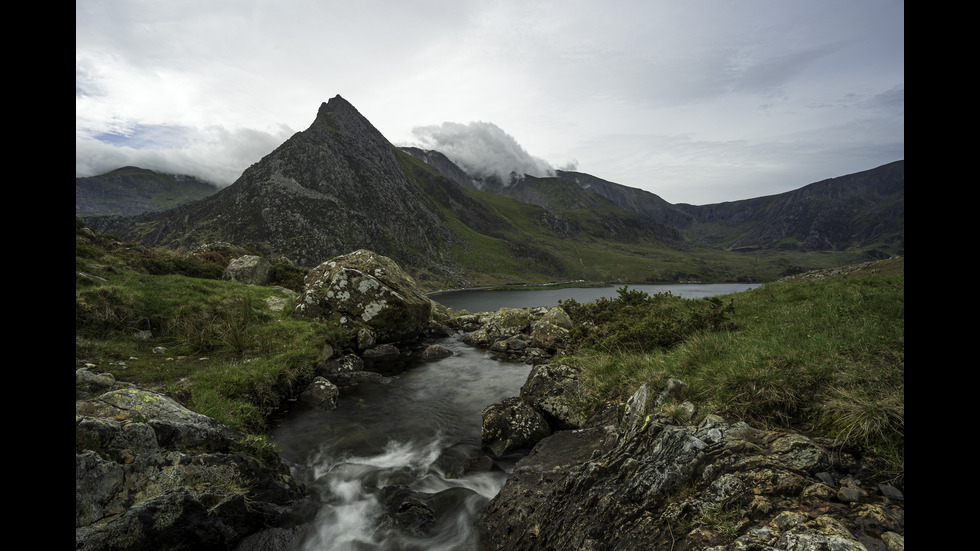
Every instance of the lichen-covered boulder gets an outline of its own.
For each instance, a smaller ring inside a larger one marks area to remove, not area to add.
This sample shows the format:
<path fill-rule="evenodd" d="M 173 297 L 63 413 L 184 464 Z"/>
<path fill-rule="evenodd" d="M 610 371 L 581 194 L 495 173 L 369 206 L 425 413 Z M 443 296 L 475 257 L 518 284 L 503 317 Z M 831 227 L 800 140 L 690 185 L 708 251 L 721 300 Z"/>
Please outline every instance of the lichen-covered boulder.
<path fill-rule="evenodd" d="M 366 250 L 360 250 L 331 259 L 312 269 L 306 277 L 304 291 L 297 303 L 294 316 L 327 320 L 348 328 L 353 335 L 366 328 L 374 336 L 377 344 L 416 339 L 426 328 L 431 315 L 432 303 L 413 279 L 389 258 Z"/>
<path fill-rule="evenodd" d="M 299 401 L 316 408 L 331 410 L 336 408 L 340 389 L 326 378 L 317 376 L 314 380 L 299 396 Z"/>
<path fill-rule="evenodd" d="M 108 426 L 109 420 L 125 427 L 137 423 L 146 423 L 155 434 L 155 439 L 162 446 L 178 446 L 184 448 L 199 448 L 214 452 L 224 452 L 242 439 L 243 435 L 211 418 L 192 411 L 179 404 L 169 397 L 145 390 L 134 388 L 124 388 L 103 394 L 94 399 L 76 402 L 76 440 L 91 442 L 93 437 L 104 433 L 88 429 L 95 426 Z M 119 439 L 113 432 L 113 438 L 98 443 L 102 447 Z"/>
<path fill-rule="evenodd" d="M 564 329 L 569 330 L 573 327 L 573 323 L 565 310 L 561 306 L 556 306 L 549 309 L 538 321 L 555 325 Z"/>
<path fill-rule="evenodd" d="M 275 526 L 303 494 L 302 488 L 292 480 L 287 466 L 275 457 L 256 452 L 245 435 L 209 417 L 194 412 L 163 395 L 131 386 L 112 390 L 97 396 L 76 401 L 76 550 L 135 549 L 234 549 L 239 541 L 265 526 Z M 76 374 L 76 383 L 86 385 L 91 373 Z"/>
<path fill-rule="evenodd" d="M 504 307 L 491 315 L 484 326 L 488 336 L 492 342 L 514 336 L 523 333 L 529 328 L 531 321 L 531 315 L 528 309 Z"/>

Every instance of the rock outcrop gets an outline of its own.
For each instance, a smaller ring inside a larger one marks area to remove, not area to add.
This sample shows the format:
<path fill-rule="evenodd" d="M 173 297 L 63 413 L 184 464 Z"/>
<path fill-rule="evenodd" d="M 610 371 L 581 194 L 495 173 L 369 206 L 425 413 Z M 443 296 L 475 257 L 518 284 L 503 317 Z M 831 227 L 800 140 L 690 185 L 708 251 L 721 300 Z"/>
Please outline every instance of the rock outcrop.
<path fill-rule="evenodd" d="M 860 459 L 834 449 L 829 442 L 793 433 L 763 431 L 709 414 L 697 425 L 677 425 L 665 417 L 646 413 L 658 398 L 643 386 L 628 403 L 617 408 L 604 408 L 580 429 L 559 431 L 541 439 L 517 466 L 499 494 L 490 503 L 483 517 L 493 547 L 498 550 L 704 550 L 722 551 L 747 550 L 833 549 L 838 551 L 901 550 L 904 540 L 904 508 L 901 494 L 889 486 L 862 489 Z M 672 380 L 671 392 L 682 392 L 684 386 Z"/>
<path fill-rule="evenodd" d="M 131 549 L 202 549 L 233 548 L 239 541 L 258 530 L 278 524 L 303 492 L 277 457 L 260 462 L 249 449 L 244 435 L 212 419 L 189 410 L 165 396 L 116 382 L 112 376 L 81 369 L 76 373 L 76 550 Z"/>

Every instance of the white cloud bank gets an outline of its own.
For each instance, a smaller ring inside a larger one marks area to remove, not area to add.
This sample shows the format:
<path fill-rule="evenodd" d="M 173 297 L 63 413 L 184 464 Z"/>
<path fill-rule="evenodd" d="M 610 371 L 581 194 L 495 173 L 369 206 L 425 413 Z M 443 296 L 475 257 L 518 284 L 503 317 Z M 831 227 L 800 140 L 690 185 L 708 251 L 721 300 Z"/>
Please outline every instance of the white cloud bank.
<path fill-rule="evenodd" d="M 539 177 L 551 176 L 555 175 L 555 170 L 547 161 L 530 155 L 513 137 L 494 124 L 487 122 L 471 122 L 467 124 L 445 122 L 440 125 L 419 126 L 413 129 L 413 133 L 420 142 L 417 146 L 423 149 L 437 150 L 445 155 L 474 178 L 483 179 L 495 176 L 505 185 L 511 183 L 512 175 L 519 178 L 528 175 Z"/>

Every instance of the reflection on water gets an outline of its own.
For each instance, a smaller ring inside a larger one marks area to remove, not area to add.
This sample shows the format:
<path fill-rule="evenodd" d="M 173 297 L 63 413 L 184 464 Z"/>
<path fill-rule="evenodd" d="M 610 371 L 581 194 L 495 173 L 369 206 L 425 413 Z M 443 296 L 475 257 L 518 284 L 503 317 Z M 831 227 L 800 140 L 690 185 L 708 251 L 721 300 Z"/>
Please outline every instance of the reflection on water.
<path fill-rule="evenodd" d="M 471 312 L 494 311 L 502 307 L 519 307 L 556 306 L 561 301 L 571 298 L 581 303 L 591 302 L 600 298 L 616 298 L 622 285 L 608 287 L 513 290 L 467 290 L 442 292 L 429 295 L 432 299 L 454 310 L 467 310 Z M 727 283 L 723 284 L 629 284 L 629 289 L 643 291 L 651 295 L 661 292 L 668 292 L 684 298 L 700 298 L 742 292 L 759 286 L 759 284 Z"/>
<path fill-rule="evenodd" d="M 454 338 L 439 343 L 455 352 L 452 357 L 417 364 L 381 383 L 361 385 L 341 394 L 338 408 L 331 411 L 297 411 L 287 417 L 273 432 L 284 459 L 291 465 L 295 478 L 318 495 L 322 503 L 314 531 L 297 549 L 305 550 L 477 550 L 485 547 L 475 523 L 489 500 L 499 491 L 506 479 L 506 471 L 485 469 L 464 474 L 463 463 L 483 457 L 480 441 L 483 408 L 506 397 L 518 395 L 531 366 L 491 360 L 481 351 L 468 347 Z"/>

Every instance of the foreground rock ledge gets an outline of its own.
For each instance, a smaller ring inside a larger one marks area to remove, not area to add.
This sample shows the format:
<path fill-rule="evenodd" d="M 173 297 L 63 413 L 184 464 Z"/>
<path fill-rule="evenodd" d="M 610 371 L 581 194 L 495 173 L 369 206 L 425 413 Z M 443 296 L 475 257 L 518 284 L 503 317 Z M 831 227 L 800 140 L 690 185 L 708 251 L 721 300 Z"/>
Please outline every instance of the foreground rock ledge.
<path fill-rule="evenodd" d="M 242 451 L 244 435 L 210 418 L 187 409 L 165 396 L 116 382 L 109 374 L 93 374 L 82 368 L 76 374 L 76 550 L 139 549 L 231 549 L 245 537 L 261 529 L 280 524 L 303 493 L 280 460 L 271 467 Z"/>
<path fill-rule="evenodd" d="M 901 550 L 904 544 L 904 502 L 863 487 L 853 473 L 861 473 L 857 459 L 834 451 L 829 444 L 792 433 L 769 432 L 710 416 L 696 426 L 675 425 L 658 416 L 635 415 L 647 394 L 644 387 L 634 398 L 621 424 L 589 423 L 581 430 L 558 431 L 540 441 L 526 458 L 520 461 L 500 493 L 490 502 L 482 519 L 496 550 L 705 550 L 768 550 L 831 549 L 840 551 Z"/>

